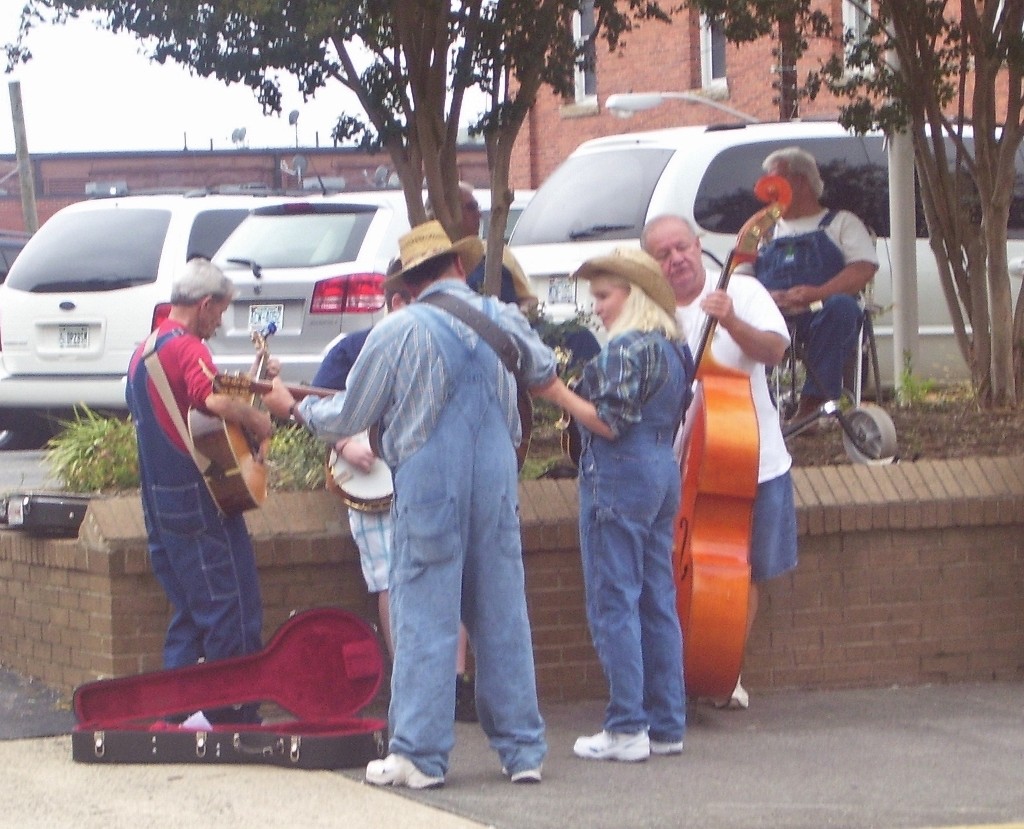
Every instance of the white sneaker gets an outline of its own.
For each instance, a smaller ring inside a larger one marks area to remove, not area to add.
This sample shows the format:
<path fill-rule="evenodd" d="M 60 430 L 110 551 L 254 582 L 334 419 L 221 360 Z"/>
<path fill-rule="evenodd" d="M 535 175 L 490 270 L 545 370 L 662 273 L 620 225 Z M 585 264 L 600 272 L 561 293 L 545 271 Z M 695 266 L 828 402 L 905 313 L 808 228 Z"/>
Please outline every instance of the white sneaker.
<path fill-rule="evenodd" d="M 573 750 L 576 756 L 586 759 L 631 762 L 645 761 L 650 756 L 651 748 L 647 732 L 643 731 L 633 734 L 612 733 L 604 731 L 589 737 L 581 737 L 576 740 Z"/>
<path fill-rule="evenodd" d="M 542 766 L 538 766 L 533 768 L 523 769 L 513 773 L 509 774 L 507 768 L 502 767 L 502 773 L 510 777 L 510 782 L 517 784 L 525 784 L 540 783 L 542 779 Z"/>
<path fill-rule="evenodd" d="M 721 700 L 715 702 L 715 707 L 734 710 L 741 710 L 749 708 L 749 693 L 742 687 L 741 680 L 738 676 L 736 687 L 729 698 Z"/>
<path fill-rule="evenodd" d="M 388 785 L 395 786 L 402 786 L 412 789 L 424 789 L 440 787 L 444 785 L 444 777 L 431 777 L 423 773 L 406 757 L 392 753 L 382 760 L 371 761 L 367 766 L 365 776 L 365 782 L 380 786 Z"/>
<path fill-rule="evenodd" d="M 669 742 L 650 740 L 650 754 L 659 756 L 676 755 L 681 754 L 683 749 L 683 741 Z"/>

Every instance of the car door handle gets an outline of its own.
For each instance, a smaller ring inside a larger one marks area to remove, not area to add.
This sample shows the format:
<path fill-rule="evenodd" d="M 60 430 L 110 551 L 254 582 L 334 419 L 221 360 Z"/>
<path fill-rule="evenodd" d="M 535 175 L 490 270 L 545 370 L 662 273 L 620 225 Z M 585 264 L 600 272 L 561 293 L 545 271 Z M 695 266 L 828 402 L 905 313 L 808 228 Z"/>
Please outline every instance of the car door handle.
<path fill-rule="evenodd" d="M 1024 257 L 1016 257 L 1008 260 L 1008 271 L 1010 276 L 1020 279 L 1020 278 L 1024 278 Z"/>

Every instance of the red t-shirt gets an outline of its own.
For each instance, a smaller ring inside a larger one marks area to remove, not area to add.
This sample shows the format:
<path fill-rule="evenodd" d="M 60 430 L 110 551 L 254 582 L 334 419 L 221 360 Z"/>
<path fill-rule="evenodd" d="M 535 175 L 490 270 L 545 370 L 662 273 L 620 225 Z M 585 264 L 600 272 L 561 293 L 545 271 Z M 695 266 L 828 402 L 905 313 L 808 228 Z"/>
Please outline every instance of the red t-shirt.
<path fill-rule="evenodd" d="M 212 376 L 217 370 L 210 351 L 204 341 L 188 332 L 169 339 L 158 352 L 160 362 L 183 420 L 187 427 L 188 409 L 194 407 L 206 413 L 205 401 L 213 391 Z M 161 396 L 150 375 L 148 382 L 148 391 L 158 422 L 163 430 L 177 447 L 187 454 L 189 450 L 165 407 Z M 158 337 L 177 329 L 181 329 L 181 324 L 168 319 L 160 325 Z M 138 351 L 132 359 L 132 374 L 140 355 Z"/>

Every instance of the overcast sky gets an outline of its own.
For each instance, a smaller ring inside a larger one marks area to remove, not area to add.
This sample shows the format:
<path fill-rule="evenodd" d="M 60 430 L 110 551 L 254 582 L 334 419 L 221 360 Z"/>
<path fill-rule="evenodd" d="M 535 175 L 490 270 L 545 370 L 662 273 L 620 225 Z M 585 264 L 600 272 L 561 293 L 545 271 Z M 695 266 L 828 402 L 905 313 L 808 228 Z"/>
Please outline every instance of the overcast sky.
<path fill-rule="evenodd" d="M 355 99 L 340 89 L 321 90 L 314 101 L 304 103 L 289 77 L 282 78 L 283 114 L 265 116 L 248 88 L 190 76 L 182 66 L 154 64 L 139 53 L 139 43 L 130 35 L 112 35 L 83 19 L 61 26 L 35 28 L 26 40 L 35 57 L 12 74 L 4 75 L 3 102 L 0 106 L 0 155 L 16 152 L 10 100 L 10 81 L 19 81 L 30 152 L 45 153 L 90 151 L 167 150 L 233 148 L 232 131 L 245 127 L 247 147 L 295 147 L 297 130 L 299 144 L 307 146 L 331 146 L 330 133 L 338 114 Z M 14 41 L 21 4 L 13 0 L 0 0 L 0 46 Z M 288 115 L 293 110 L 300 111 L 296 127 L 288 124 Z"/>

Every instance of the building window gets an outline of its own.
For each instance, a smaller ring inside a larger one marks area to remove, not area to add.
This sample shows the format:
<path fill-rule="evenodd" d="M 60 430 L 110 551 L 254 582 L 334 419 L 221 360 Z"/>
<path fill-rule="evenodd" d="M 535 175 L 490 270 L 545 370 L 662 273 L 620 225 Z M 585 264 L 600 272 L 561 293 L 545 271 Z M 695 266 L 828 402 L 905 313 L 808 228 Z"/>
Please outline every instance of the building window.
<path fill-rule="evenodd" d="M 597 91 L 596 72 L 596 50 L 594 42 L 589 39 L 593 33 L 596 25 L 594 5 L 593 0 L 585 0 L 581 7 L 581 12 L 573 13 L 573 35 L 578 46 L 584 45 L 584 55 L 578 62 L 575 74 L 575 99 L 577 103 L 591 102 L 596 100 Z"/>
<path fill-rule="evenodd" d="M 726 38 L 720 21 L 716 19 L 702 15 L 700 31 L 701 72 L 702 86 L 706 89 L 712 89 L 726 86 Z"/>
<path fill-rule="evenodd" d="M 843 0 L 843 19 L 844 33 L 852 37 L 854 42 L 864 39 L 871 19 L 872 7 L 872 0 Z"/>
<path fill-rule="evenodd" d="M 873 0 L 844 0 L 842 5 L 843 15 L 843 25 L 846 47 L 845 45 L 846 58 L 850 57 L 853 47 L 867 36 L 868 27 L 871 22 Z M 871 70 L 869 68 L 860 70 L 861 73 L 871 74 Z M 848 73 L 852 70 L 847 69 Z"/>

